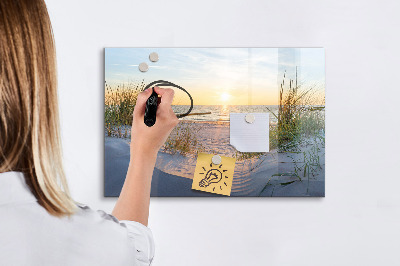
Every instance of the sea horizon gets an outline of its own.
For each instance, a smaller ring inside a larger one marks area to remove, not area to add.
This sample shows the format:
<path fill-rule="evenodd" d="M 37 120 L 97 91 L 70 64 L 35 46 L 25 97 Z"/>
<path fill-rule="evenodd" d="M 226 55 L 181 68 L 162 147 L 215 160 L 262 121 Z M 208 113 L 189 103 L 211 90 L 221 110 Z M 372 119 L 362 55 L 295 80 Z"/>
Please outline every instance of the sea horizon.
<path fill-rule="evenodd" d="M 209 113 L 211 114 L 197 115 L 193 115 L 181 118 L 182 120 L 197 121 L 229 121 L 229 113 L 269 113 L 271 122 L 277 122 L 276 116 L 278 111 L 279 105 L 194 105 L 191 113 Z M 190 105 L 173 105 L 172 108 L 176 114 L 186 113 L 190 106 Z M 310 107 L 322 107 L 325 105 L 310 105 Z"/>

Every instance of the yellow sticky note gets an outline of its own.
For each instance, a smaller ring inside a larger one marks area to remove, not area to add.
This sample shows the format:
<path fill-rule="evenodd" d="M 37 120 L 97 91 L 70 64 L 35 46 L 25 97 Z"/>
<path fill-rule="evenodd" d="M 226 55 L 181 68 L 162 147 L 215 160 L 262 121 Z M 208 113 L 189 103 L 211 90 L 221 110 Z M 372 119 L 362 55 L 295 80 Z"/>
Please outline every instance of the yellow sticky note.
<path fill-rule="evenodd" d="M 221 163 L 217 165 L 212 163 L 213 154 L 199 153 L 198 156 L 192 185 L 192 189 L 197 190 L 218 194 L 230 196 L 231 192 L 233 178 L 236 159 L 228 157 L 221 156 Z"/>

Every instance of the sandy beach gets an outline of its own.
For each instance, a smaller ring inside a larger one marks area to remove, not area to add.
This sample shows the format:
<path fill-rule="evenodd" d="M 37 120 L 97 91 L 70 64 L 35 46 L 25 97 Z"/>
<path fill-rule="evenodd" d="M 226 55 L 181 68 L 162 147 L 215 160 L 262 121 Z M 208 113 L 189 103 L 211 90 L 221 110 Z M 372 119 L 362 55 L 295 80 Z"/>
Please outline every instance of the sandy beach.
<path fill-rule="evenodd" d="M 274 150 L 251 159 L 237 160 L 236 164 L 231 196 L 315 196 L 320 197 L 325 195 L 325 149 L 323 144 L 312 145 L 307 140 L 300 144 L 298 153 L 279 153 Z M 196 154 L 187 154 L 183 155 L 178 152 L 173 154 L 169 151 L 161 149 L 157 157 L 156 167 L 153 174 L 151 195 L 163 197 L 170 196 L 219 196 L 214 194 L 192 190 L 191 188 L 196 162 Z M 129 162 L 129 139 L 110 137 L 105 137 L 105 196 L 118 196 L 124 181 Z M 195 132 L 198 140 L 203 146 L 203 152 L 231 157 L 235 157 L 236 149 L 229 144 L 229 123 L 223 122 L 200 122 L 180 121 L 181 126 L 188 126 Z M 314 157 L 318 157 L 319 165 L 318 169 L 311 174 L 294 176 L 295 170 L 299 171 L 300 166 L 304 165 L 304 157 L 311 153 L 311 148 L 318 146 L 318 152 L 313 151 Z"/>

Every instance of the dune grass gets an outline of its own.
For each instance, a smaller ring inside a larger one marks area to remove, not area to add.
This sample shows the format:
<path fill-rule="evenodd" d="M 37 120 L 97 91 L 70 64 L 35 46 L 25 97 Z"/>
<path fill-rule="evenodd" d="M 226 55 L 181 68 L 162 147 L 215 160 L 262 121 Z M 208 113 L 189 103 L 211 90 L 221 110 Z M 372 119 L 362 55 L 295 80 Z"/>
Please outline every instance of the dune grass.
<path fill-rule="evenodd" d="M 199 140 L 196 134 L 197 130 L 201 130 L 201 128 L 196 127 L 196 131 L 191 127 L 191 123 L 179 123 L 174 129 L 169 136 L 166 141 L 162 149 L 166 152 L 172 154 L 180 153 L 181 155 L 196 154 L 199 152 L 203 152 L 205 149 L 201 142 Z"/>
<path fill-rule="evenodd" d="M 325 118 L 324 114 L 325 102 L 325 97 L 321 95 L 322 91 L 315 85 L 307 87 L 298 83 L 297 76 L 297 67 L 295 80 L 290 79 L 286 81 L 286 71 L 284 74 L 283 79 L 280 85 L 279 100 L 279 106 L 277 114 L 269 110 L 276 118 L 278 122 L 277 125 L 270 126 L 270 149 L 278 149 L 279 152 L 291 151 L 296 150 L 300 142 L 305 139 L 314 137 L 318 135 L 324 134 L 325 128 Z"/>
<path fill-rule="evenodd" d="M 104 109 L 105 113 L 105 130 L 107 136 L 130 138 L 130 129 L 129 127 L 132 123 L 132 116 L 137 97 L 137 96 L 143 89 L 145 87 L 144 80 L 140 82 L 132 82 L 110 85 L 105 81 L 105 105 Z"/>

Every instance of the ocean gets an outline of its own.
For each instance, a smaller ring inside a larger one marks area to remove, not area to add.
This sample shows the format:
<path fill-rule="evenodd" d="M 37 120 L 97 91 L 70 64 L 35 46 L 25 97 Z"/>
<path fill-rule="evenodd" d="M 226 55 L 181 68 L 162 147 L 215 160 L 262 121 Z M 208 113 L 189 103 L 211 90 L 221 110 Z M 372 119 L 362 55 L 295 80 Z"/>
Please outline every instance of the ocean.
<path fill-rule="evenodd" d="M 197 121 L 212 121 L 229 122 L 229 113 L 261 113 L 265 112 L 270 113 L 270 119 L 273 123 L 277 121 L 276 117 L 268 111 L 271 110 L 276 116 L 278 112 L 278 105 L 194 105 L 191 113 L 202 113 L 211 112 L 211 114 L 199 115 L 193 115 L 181 118 L 182 120 Z M 190 105 L 175 105 L 171 106 L 176 114 L 185 113 L 190 107 Z"/>

